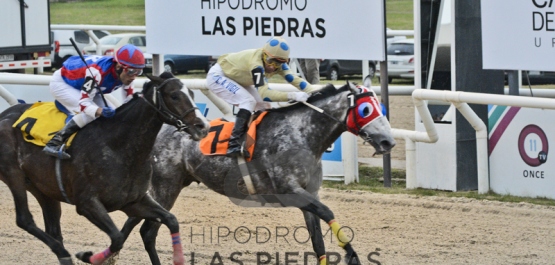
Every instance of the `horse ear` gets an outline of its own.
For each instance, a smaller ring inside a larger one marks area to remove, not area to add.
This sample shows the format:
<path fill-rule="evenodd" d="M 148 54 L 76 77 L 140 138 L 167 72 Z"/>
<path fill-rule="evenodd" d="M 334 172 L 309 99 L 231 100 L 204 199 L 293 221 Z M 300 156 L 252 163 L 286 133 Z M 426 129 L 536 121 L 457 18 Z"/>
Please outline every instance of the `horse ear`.
<path fill-rule="evenodd" d="M 168 72 L 164 72 L 162 73 L 158 76 L 164 79 L 174 78 L 174 75 L 172 73 Z"/>
<path fill-rule="evenodd" d="M 152 75 L 145 73 L 145 77 L 146 77 L 150 80 L 152 80 Z"/>
<path fill-rule="evenodd" d="M 350 90 L 354 92 L 358 92 L 356 85 L 354 83 L 347 81 L 347 85 L 349 86 Z"/>

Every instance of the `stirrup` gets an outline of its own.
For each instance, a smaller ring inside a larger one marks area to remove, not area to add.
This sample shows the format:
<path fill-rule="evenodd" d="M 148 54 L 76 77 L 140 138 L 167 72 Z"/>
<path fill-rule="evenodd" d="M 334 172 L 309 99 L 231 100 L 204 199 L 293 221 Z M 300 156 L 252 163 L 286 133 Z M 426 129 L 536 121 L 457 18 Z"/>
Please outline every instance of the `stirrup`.
<path fill-rule="evenodd" d="M 237 149 L 233 151 L 229 151 L 232 150 L 228 148 L 226 155 L 226 156 L 231 157 L 242 156 L 245 158 L 250 158 L 250 154 L 244 147 L 244 143 L 241 143 L 239 147 L 240 148 L 234 148 Z"/>
<path fill-rule="evenodd" d="M 55 147 L 49 146 L 48 145 L 43 148 L 43 152 L 48 155 L 55 157 L 62 160 L 65 159 L 70 159 L 71 157 L 69 154 L 64 151 L 65 147 L 65 144 L 62 144 L 57 151 Z"/>
<path fill-rule="evenodd" d="M 250 159 L 250 154 L 241 144 L 241 148 L 238 150 L 234 150 L 236 151 L 229 152 L 229 148 L 228 151 L 225 156 L 232 157 L 241 156 L 248 159 L 249 157 Z"/>

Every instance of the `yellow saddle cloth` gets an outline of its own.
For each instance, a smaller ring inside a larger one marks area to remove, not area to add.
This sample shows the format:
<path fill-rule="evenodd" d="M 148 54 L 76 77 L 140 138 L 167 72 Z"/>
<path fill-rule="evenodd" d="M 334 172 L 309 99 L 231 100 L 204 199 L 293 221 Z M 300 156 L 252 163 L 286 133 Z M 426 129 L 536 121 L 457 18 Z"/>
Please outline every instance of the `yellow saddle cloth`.
<path fill-rule="evenodd" d="M 200 141 L 199 145 L 201 152 L 205 155 L 226 155 L 229 141 L 234 124 L 234 123 L 221 118 L 211 121 L 208 135 Z M 252 160 L 256 139 L 256 126 L 260 123 L 267 112 L 263 112 L 254 119 L 250 124 L 247 133 L 245 148 L 251 155 L 246 161 Z"/>
<path fill-rule="evenodd" d="M 53 102 L 39 102 L 34 104 L 20 116 L 20 118 L 11 126 L 15 128 L 19 128 L 22 132 L 25 140 L 39 146 L 45 146 L 48 141 L 53 137 L 56 132 L 60 130 L 65 126 L 66 114 L 58 110 Z M 75 135 L 74 133 L 65 144 L 69 146 Z"/>

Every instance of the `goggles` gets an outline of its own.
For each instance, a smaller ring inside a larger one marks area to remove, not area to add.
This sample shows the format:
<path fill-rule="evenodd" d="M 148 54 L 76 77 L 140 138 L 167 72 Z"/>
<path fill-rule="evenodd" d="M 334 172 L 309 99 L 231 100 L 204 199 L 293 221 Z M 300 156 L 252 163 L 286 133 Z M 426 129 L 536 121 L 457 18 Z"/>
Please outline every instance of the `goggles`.
<path fill-rule="evenodd" d="M 282 64 L 287 62 L 287 60 L 285 60 L 278 58 L 274 58 L 270 57 L 266 54 L 264 54 L 264 59 L 266 63 L 267 64 L 272 66 L 275 68 L 279 68 L 283 65 Z"/>
<path fill-rule="evenodd" d="M 142 74 L 143 73 L 143 69 L 133 68 L 124 67 L 124 72 L 129 76 L 138 76 Z"/>

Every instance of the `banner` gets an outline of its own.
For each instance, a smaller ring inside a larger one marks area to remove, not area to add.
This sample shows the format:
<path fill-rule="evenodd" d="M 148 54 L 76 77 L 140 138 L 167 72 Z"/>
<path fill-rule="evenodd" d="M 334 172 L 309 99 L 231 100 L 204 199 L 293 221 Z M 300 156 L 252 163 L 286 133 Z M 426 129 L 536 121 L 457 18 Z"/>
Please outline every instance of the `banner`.
<path fill-rule="evenodd" d="M 550 148 L 555 142 L 555 110 L 549 110 L 502 106 L 489 106 L 489 151 L 490 173 L 490 187 L 492 191 L 501 194 L 531 197 L 543 197 L 555 199 L 555 160 L 549 156 Z"/>
<path fill-rule="evenodd" d="M 555 71 L 555 36 L 555 3 L 551 0 L 481 0 L 483 60 L 483 69 L 527 70 Z"/>
<path fill-rule="evenodd" d="M 384 61 L 384 35 L 383 0 L 353 0 L 345 1 L 323 0 L 166 0 L 146 0 L 145 4 L 148 53 L 200 55 L 217 55 L 260 47 L 272 36 L 282 36 L 291 45 L 291 58 L 324 58 Z"/>

